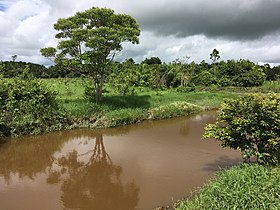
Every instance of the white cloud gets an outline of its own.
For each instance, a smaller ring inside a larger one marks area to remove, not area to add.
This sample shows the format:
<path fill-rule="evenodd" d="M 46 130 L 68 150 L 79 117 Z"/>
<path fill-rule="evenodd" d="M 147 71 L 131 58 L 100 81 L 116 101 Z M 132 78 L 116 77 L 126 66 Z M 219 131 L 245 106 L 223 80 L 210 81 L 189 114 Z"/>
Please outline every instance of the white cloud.
<path fill-rule="evenodd" d="M 184 30 L 191 29 L 193 24 L 200 24 L 196 18 L 198 14 L 205 17 L 213 17 L 218 14 L 220 18 L 216 18 L 215 27 L 220 28 L 220 33 L 223 33 L 224 27 L 224 19 L 228 18 L 227 13 L 232 14 L 237 14 L 235 23 L 230 15 L 230 19 L 234 22 L 231 29 L 232 31 L 241 29 L 237 23 L 241 23 L 238 14 L 243 14 L 244 19 L 251 14 L 256 14 L 263 2 L 262 0 L 248 1 L 244 1 L 238 0 L 239 4 L 229 0 L 207 3 L 202 0 L 175 0 L 173 1 L 161 0 L 150 1 L 112 0 L 11 0 L 5 0 L 0 3 L 6 8 L 0 12 L 0 60 L 10 60 L 12 55 L 18 55 L 18 59 L 30 62 L 36 62 L 45 64 L 49 63 L 48 60 L 42 57 L 39 52 L 40 48 L 50 46 L 55 46 L 57 42 L 54 37 L 55 32 L 53 25 L 59 17 L 68 17 L 78 11 L 82 11 L 93 6 L 112 8 L 117 12 L 130 14 L 138 20 L 142 29 L 142 33 L 140 39 L 140 45 L 124 44 L 124 50 L 118 55 L 118 59 L 123 59 L 132 57 L 139 62 L 147 57 L 156 56 L 160 57 L 163 61 L 168 62 L 187 56 L 191 56 L 190 61 L 200 62 L 202 60 L 210 61 L 208 56 L 214 48 L 218 49 L 221 55 L 221 59 L 239 59 L 241 58 L 250 59 L 255 62 L 263 62 L 280 63 L 280 43 L 279 32 L 273 28 L 273 33 L 269 33 L 262 37 L 250 39 L 238 39 L 238 32 L 235 39 L 227 39 L 221 34 L 217 36 L 209 36 L 197 26 L 193 28 L 195 33 L 189 35 L 183 31 L 179 38 L 180 29 Z M 275 20 L 271 25 L 275 28 L 280 21 L 273 8 L 269 21 Z M 279 0 L 268 0 L 266 5 L 278 5 Z M 270 7 L 266 6 L 264 9 L 269 12 Z M 246 35 L 246 30 L 239 34 Z M 230 8 L 231 5 L 232 10 L 225 10 L 225 8 Z M 180 17 L 185 17 L 181 21 Z M 267 28 L 268 32 L 272 28 Z"/>

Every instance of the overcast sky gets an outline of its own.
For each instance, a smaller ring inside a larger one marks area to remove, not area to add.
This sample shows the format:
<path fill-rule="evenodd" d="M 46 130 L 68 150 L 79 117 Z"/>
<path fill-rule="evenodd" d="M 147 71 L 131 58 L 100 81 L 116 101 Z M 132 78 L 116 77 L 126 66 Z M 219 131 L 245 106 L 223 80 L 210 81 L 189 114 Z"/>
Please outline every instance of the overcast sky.
<path fill-rule="evenodd" d="M 49 64 L 48 60 L 42 57 L 39 52 L 40 48 L 57 45 L 54 37 L 55 31 L 52 26 L 58 18 L 71 16 L 78 11 L 82 11 L 94 6 L 112 8 L 117 13 L 125 13 L 134 17 L 138 22 L 141 28 L 140 45 L 124 44 L 124 50 L 119 54 L 117 59 L 131 58 L 139 62 L 147 57 L 156 56 L 167 63 L 177 58 L 190 57 L 189 61 L 199 62 L 203 60 L 209 61 L 209 55 L 215 47 L 218 50 L 223 60 L 244 58 L 260 63 L 280 64 L 280 0 L 218 0 L 214 1 L 206 0 L 143 0 L 139 1 L 131 0 L 0 0 L 0 60 L 11 60 L 11 55 L 18 55 L 18 60 L 43 64 Z"/>

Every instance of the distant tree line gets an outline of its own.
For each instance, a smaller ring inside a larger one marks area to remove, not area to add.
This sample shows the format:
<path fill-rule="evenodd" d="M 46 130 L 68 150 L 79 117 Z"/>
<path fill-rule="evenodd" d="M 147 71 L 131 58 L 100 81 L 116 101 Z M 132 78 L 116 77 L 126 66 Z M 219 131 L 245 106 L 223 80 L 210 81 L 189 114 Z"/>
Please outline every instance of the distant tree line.
<path fill-rule="evenodd" d="M 152 57 L 144 59 L 140 64 L 136 64 L 132 58 L 128 59 L 123 62 L 112 62 L 110 65 L 110 72 L 106 82 L 116 87 L 121 85 L 126 87 L 121 87 L 118 89 L 125 89 L 133 87 L 149 87 L 155 89 L 173 88 L 194 86 L 206 86 L 215 85 L 224 87 L 227 86 L 238 86 L 242 87 L 259 86 L 266 80 L 273 81 L 280 79 L 280 66 L 271 67 L 267 64 L 263 65 L 258 65 L 248 60 L 232 60 L 216 62 L 211 64 L 202 61 L 199 63 L 188 63 L 184 60 L 180 60 L 178 59 L 168 64 L 164 63 L 157 57 Z M 73 66 L 53 65 L 55 66 L 46 67 L 42 65 L 31 63 L 12 61 L 0 61 L 0 74 L 5 78 L 12 78 L 22 73 L 24 69 L 28 66 L 30 73 L 37 78 L 73 78 L 86 76 L 90 73 L 84 69 Z"/>
<path fill-rule="evenodd" d="M 185 60 L 178 59 L 169 64 L 163 63 L 159 60 L 154 58 L 146 59 L 141 64 L 135 64 L 130 58 L 124 62 L 114 64 L 112 72 L 109 76 L 108 82 L 124 95 L 130 92 L 133 92 L 135 87 L 147 87 L 155 89 L 177 88 L 180 91 L 189 91 L 193 90 L 195 86 L 209 86 L 213 85 L 221 87 L 232 86 L 244 87 L 261 86 L 265 80 L 273 81 L 280 78 L 280 65 L 272 68 L 268 64 L 261 66 L 256 64 L 248 60 L 232 60 L 217 62 L 217 56 L 214 62 L 210 64 L 203 61 L 197 64 L 193 62 L 189 63 Z"/>

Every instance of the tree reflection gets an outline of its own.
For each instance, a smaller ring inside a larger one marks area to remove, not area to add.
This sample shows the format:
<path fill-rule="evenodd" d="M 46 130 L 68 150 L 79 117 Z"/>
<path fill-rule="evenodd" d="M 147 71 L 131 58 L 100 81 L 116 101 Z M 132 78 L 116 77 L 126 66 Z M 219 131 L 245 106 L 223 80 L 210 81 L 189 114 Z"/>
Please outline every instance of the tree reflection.
<path fill-rule="evenodd" d="M 7 184 L 12 182 L 12 176 L 16 174 L 20 178 L 28 177 L 33 180 L 39 172 L 40 173 L 45 172 L 45 169 L 52 165 L 54 160 L 53 154 L 60 150 L 64 142 L 64 139 L 48 139 L 49 136 L 45 136 L 45 138 L 37 139 L 37 137 L 26 139 L 15 140 L 7 142 L 0 147 L 0 176 L 4 177 Z"/>
<path fill-rule="evenodd" d="M 95 144 L 94 149 L 83 154 L 80 154 L 75 150 L 57 159 L 57 165 L 53 167 L 57 169 L 51 169 L 47 181 L 50 184 L 61 183 L 61 189 L 62 193 L 61 200 L 65 208 L 70 209 L 100 209 L 104 210 L 109 209 L 123 210 L 135 208 L 138 202 L 139 189 L 133 181 L 125 185 L 121 182 L 120 176 L 122 172 L 122 168 L 113 164 L 105 148 L 102 135 L 98 134 L 95 138 Z M 91 155 L 88 161 L 82 161 L 81 159 L 87 155 Z"/>

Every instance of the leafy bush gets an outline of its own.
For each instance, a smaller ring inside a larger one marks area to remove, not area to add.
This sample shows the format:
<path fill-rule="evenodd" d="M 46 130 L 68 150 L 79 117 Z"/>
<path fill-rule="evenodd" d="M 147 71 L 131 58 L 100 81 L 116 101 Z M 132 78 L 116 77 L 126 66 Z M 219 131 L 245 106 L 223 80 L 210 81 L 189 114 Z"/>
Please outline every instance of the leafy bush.
<path fill-rule="evenodd" d="M 211 72 L 207 71 L 201 71 L 201 72 L 195 75 L 191 78 L 190 82 L 196 85 L 209 86 L 213 84 L 216 84 L 217 83 L 217 79 Z"/>
<path fill-rule="evenodd" d="M 221 105 L 221 109 L 218 117 L 218 121 L 214 124 L 210 124 L 206 127 L 206 131 L 204 137 L 210 138 L 214 138 L 222 142 L 222 146 L 240 150 L 243 154 L 244 158 L 248 159 L 252 157 L 256 157 L 258 162 L 263 163 L 279 163 L 280 145 L 280 96 L 273 94 L 265 95 L 253 94 L 251 95 L 243 96 L 236 100 L 232 99 L 226 101 Z"/>
<path fill-rule="evenodd" d="M 29 75 L 29 74 L 26 73 L 14 79 L 2 83 L 0 92 L 1 96 L 0 102 L 1 104 L 0 113 L 1 117 L 0 126 L 0 135 L 5 136 L 13 136 L 29 134 L 37 134 L 54 128 L 54 126 L 62 126 L 67 119 L 64 118 L 56 100 L 56 93 L 50 90 L 39 81 Z"/>
<path fill-rule="evenodd" d="M 280 66 L 276 66 L 272 68 L 268 68 L 266 73 L 267 75 L 267 80 L 276 81 L 274 80 L 279 80 L 280 78 Z"/>
<path fill-rule="evenodd" d="M 85 87 L 84 95 L 85 99 L 86 99 L 92 102 L 95 101 L 96 96 L 93 84 L 89 83 L 86 83 L 84 89 Z"/>
<path fill-rule="evenodd" d="M 191 92 L 195 91 L 195 85 L 191 83 L 191 84 L 186 85 L 188 86 L 180 86 L 176 88 L 176 91 L 179 92 Z"/>
<path fill-rule="evenodd" d="M 236 86 L 246 87 L 259 86 L 263 84 L 266 78 L 266 76 L 262 69 L 256 66 L 254 66 L 251 70 L 239 75 L 236 75 L 233 79 L 234 82 Z"/>

